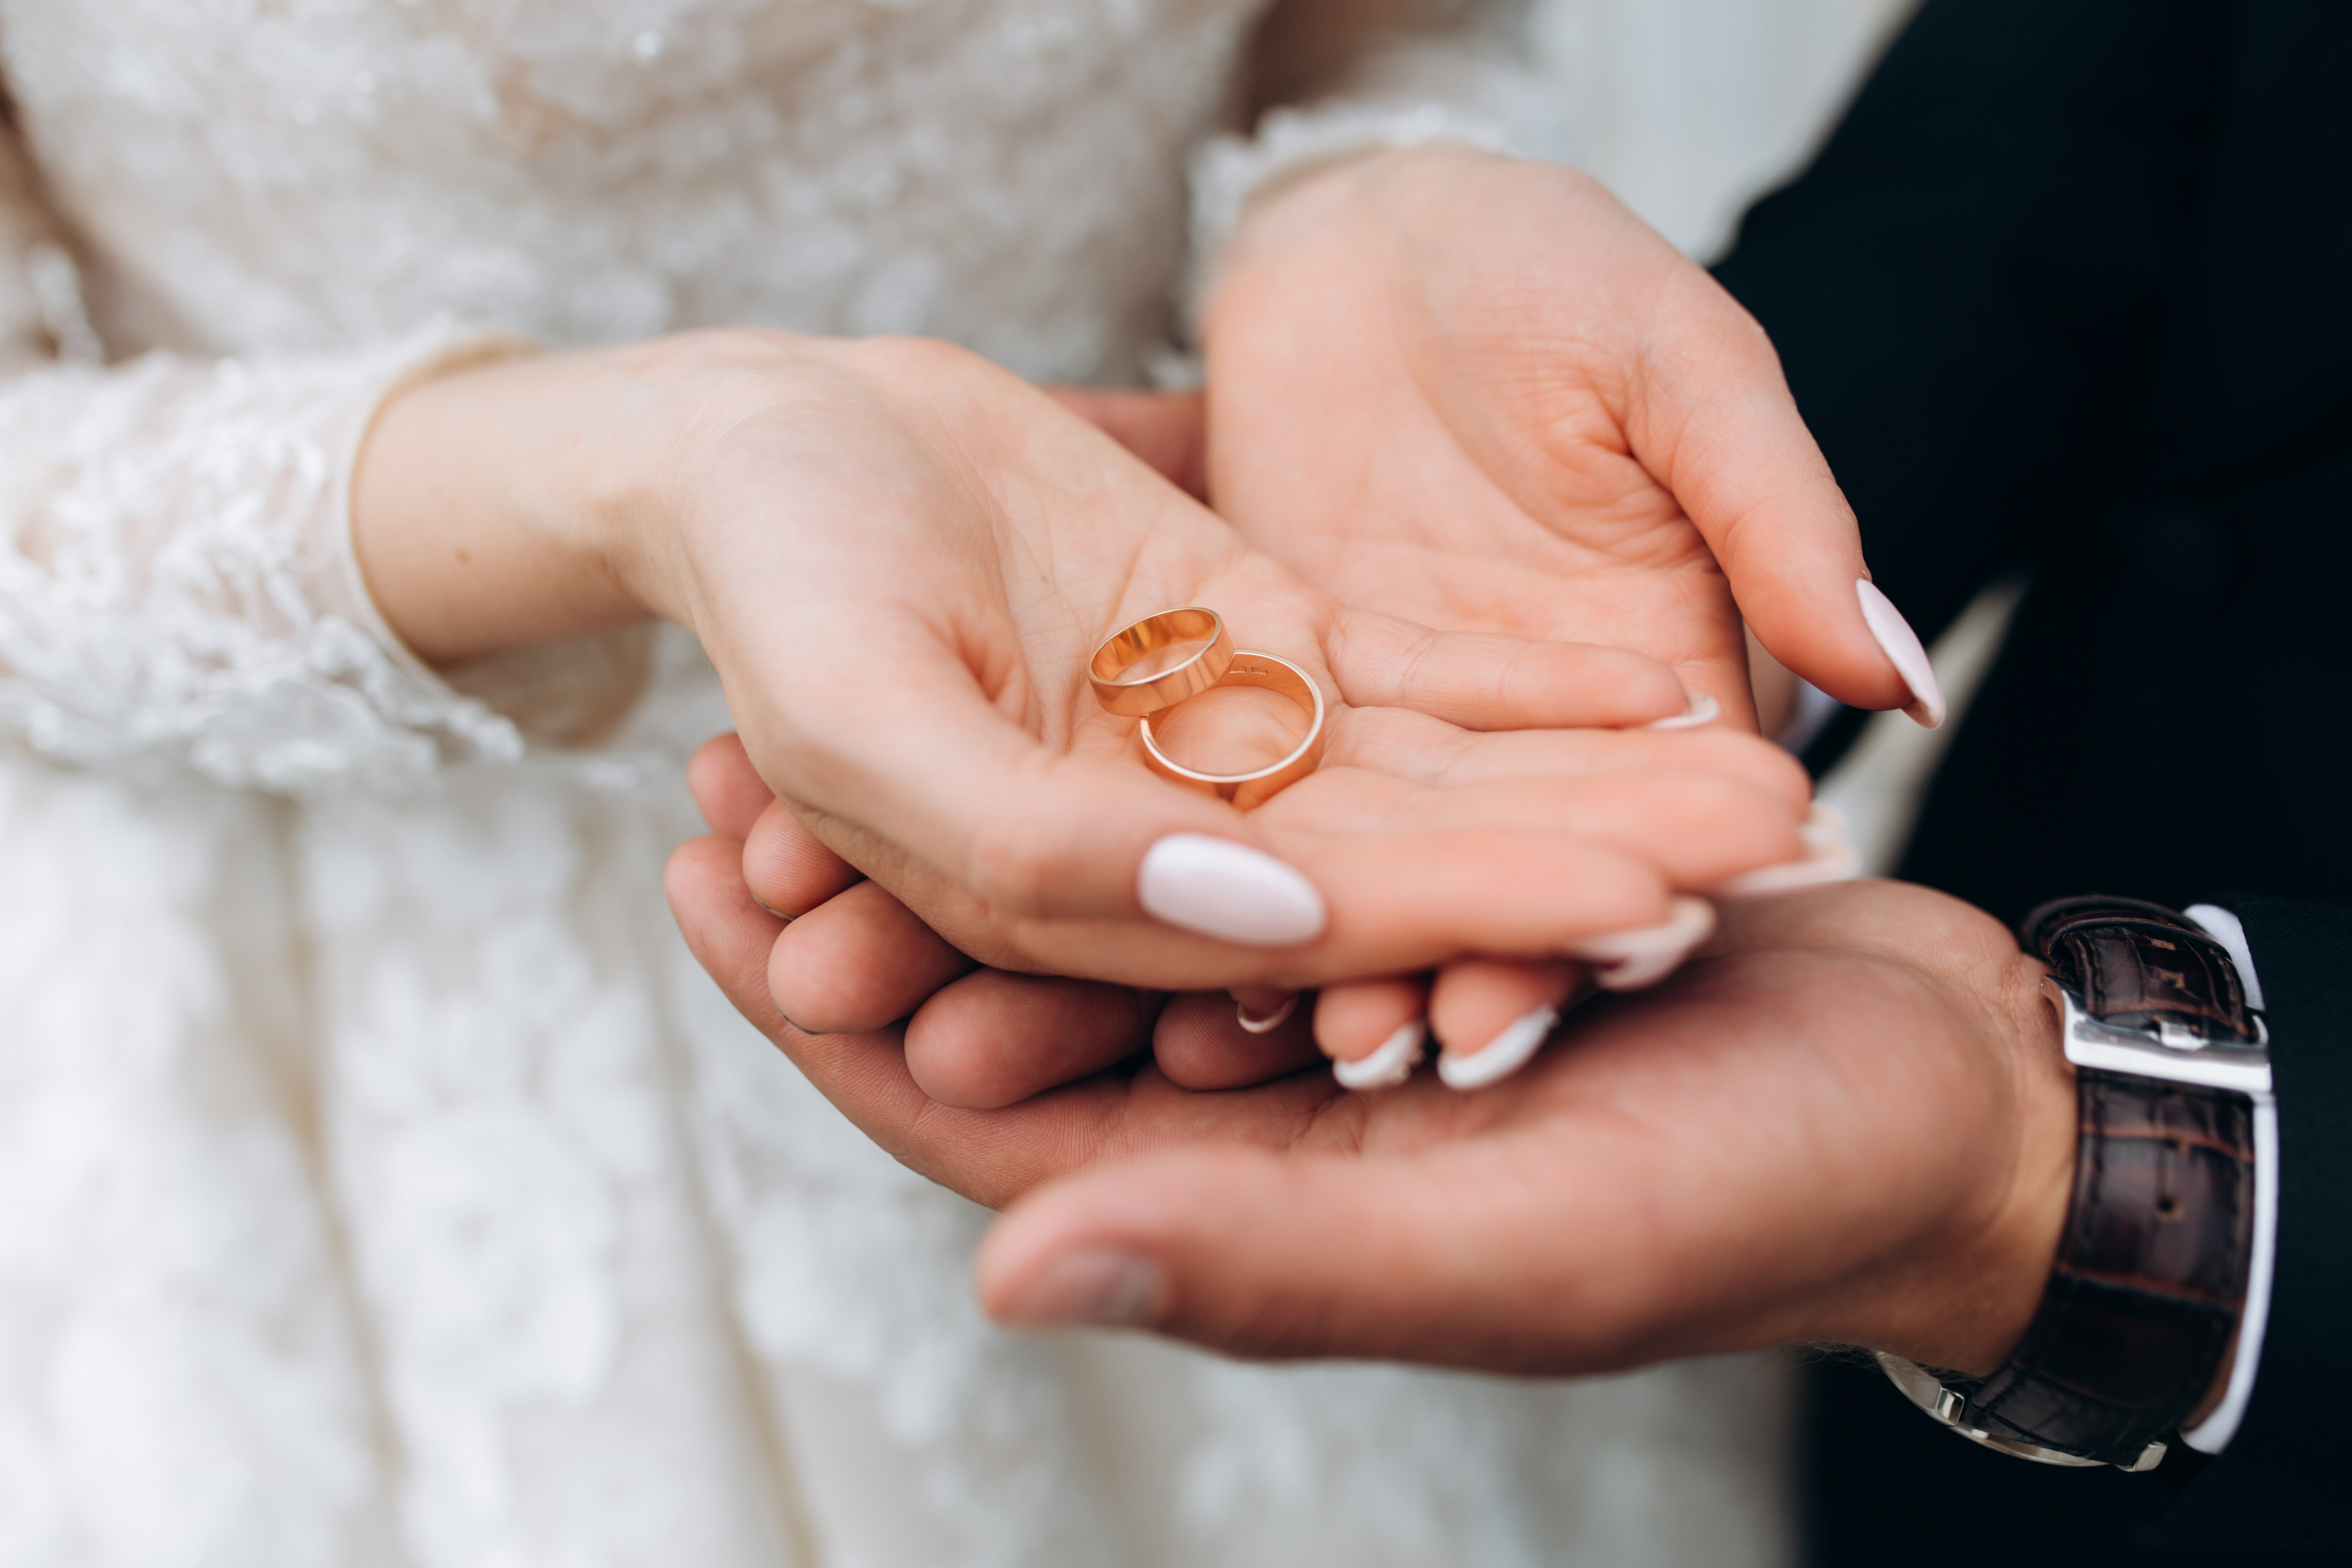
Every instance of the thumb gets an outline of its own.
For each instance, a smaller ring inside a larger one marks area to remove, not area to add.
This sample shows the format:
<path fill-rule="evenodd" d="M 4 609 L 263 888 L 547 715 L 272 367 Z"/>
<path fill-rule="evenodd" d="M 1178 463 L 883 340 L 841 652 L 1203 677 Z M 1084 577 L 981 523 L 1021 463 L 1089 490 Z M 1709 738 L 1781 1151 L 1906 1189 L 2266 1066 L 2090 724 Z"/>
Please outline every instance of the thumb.
<path fill-rule="evenodd" d="M 1356 1159 L 1232 1146 L 1169 1151 L 1101 1167 L 1036 1191 L 1012 1207 L 985 1239 L 975 1266 L 978 1294 L 992 1317 L 1012 1327 L 1144 1326 L 1225 1352 L 1252 1356 L 1345 1356 L 1531 1371 L 1590 1370 L 1599 1347 L 1575 1342 L 1580 1331 L 1615 1316 L 1558 1265 L 1569 1226 L 1536 1208 L 1544 1185 L 1507 1179 L 1488 1152 L 1453 1148 L 1414 1160 Z"/>
<path fill-rule="evenodd" d="M 961 900 L 1005 921 L 1141 920 L 1246 946 L 1291 947 L 1320 938 L 1329 920 L 1322 894 L 1305 874 L 1262 848 L 1263 835 L 1229 804 L 1170 784 L 1102 749 L 1055 751 L 992 704 L 959 652 L 927 626 L 902 620 L 825 620 L 809 615 L 782 641 L 772 666 L 797 670 L 801 679 L 789 702 L 751 681 L 730 684 L 746 744 L 762 776 L 861 847 L 845 857 L 874 874 L 881 858 L 907 856 L 944 878 Z"/>
<path fill-rule="evenodd" d="M 1945 701 L 1920 640 L 1895 605 L 1869 581 L 1854 514 L 1801 416 L 1764 330 L 1706 273 L 1694 266 L 1679 269 L 1661 319 L 1668 327 L 1643 348 L 1628 420 L 1636 457 L 1666 484 L 1706 541 L 1728 580 L 1741 613 L 1763 647 L 1790 669 L 1841 701 L 1869 710 L 1899 706 L 1929 729 L 1942 721 Z"/>

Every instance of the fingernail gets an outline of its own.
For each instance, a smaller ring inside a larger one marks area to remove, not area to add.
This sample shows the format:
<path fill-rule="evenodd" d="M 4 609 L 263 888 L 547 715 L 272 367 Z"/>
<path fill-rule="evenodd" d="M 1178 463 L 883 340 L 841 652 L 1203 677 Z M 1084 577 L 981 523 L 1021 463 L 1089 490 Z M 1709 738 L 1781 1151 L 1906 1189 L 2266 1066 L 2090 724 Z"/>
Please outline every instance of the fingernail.
<path fill-rule="evenodd" d="M 1690 697 L 1688 708 L 1684 713 L 1653 721 L 1643 727 L 1654 731 L 1675 731 L 1700 727 L 1714 721 L 1720 716 L 1720 703 L 1711 694 L 1698 693 Z"/>
<path fill-rule="evenodd" d="M 788 916 L 784 912 L 768 905 L 753 893 L 752 901 L 765 911 L 776 918 L 789 922 L 792 917 Z"/>
<path fill-rule="evenodd" d="M 1912 692 L 1913 700 L 1903 710 L 1920 726 L 1930 729 L 1939 726 L 1946 715 L 1946 702 L 1931 664 L 1917 634 L 1885 594 L 1868 580 L 1856 580 L 1862 613 L 1873 636 Z"/>
<path fill-rule="evenodd" d="M 1150 1259 L 1118 1248 L 1091 1248 L 1072 1252 L 1052 1261 L 999 1319 L 1008 1326 L 1038 1329 L 1082 1326 L 1140 1326 L 1155 1317 L 1160 1289 L 1160 1270 Z"/>
<path fill-rule="evenodd" d="M 1520 1069 L 1549 1035 L 1560 1016 L 1557 1008 L 1544 1005 L 1513 1021 L 1479 1050 L 1466 1055 L 1441 1054 L 1438 1064 L 1439 1077 L 1450 1089 L 1469 1089 L 1489 1085 Z"/>
<path fill-rule="evenodd" d="M 1705 900 L 1687 896 L 1675 897 L 1669 920 L 1656 926 L 1610 933 L 1588 939 L 1570 950 L 1571 955 L 1594 964 L 1596 983 L 1608 991 L 1632 991 L 1653 984 L 1669 975 L 1712 933 L 1716 923 L 1716 910 Z"/>
<path fill-rule="evenodd" d="M 1353 1061 L 1333 1061 L 1333 1077 L 1343 1087 L 1355 1091 L 1397 1086 L 1406 1081 L 1423 1057 L 1427 1026 L 1421 1020 L 1400 1026 L 1375 1051 Z"/>
<path fill-rule="evenodd" d="M 1320 892 L 1302 874 L 1276 858 L 1232 840 L 1186 832 L 1164 837 L 1148 849 L 1138 873 L 1138 901 L 1153 917 L 1182 929 L 1242 944 L 1284 947 L 1307 942 L 1323 933 L 1328 920 Z"/>
<path fill-rule="evenodd" d="M 1236 1003 L 1236 1016 L 1239 1026 L 1250 1035 L 1262 1035 L 1273 1031 L 1292 1017 L 1298 1005 L 1299 994 L 1293 993 L 1269 1012 L 1260 1016 L 1253 1016 L 1245 1004 Z"/>
<path fill-rule="evenodd" d="M 1860 857 L 1848 840 L 1843 817 L 1832 808 L 1816 803 L 1799 834 L 1807 847 L 1807 856 L 1797 861 L 1759 868 L 1731 879 L 1714 890 L 1718 898 L 1753 897 L 1852 879 L 1860 871 Z"/>
<path fill-rule="evenodd" d="M 1816 801 L 1811 804 L 1806 820 L 1799 828 L 1800 839 L 1811 847 L 1846 846 L 1849 838 L 1847 821 L 1843 812 L 1825 803 Z"/>

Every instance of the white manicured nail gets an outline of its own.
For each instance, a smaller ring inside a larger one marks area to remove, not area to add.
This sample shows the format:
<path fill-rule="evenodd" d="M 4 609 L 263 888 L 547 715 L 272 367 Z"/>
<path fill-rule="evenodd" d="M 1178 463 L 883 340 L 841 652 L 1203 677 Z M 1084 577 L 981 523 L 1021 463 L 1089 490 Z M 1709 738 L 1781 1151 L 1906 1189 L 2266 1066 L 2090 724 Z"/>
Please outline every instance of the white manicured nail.
<path fill-rule="evenodd" d="M 1911 691 L 1913 700 L 1903 710 L 1920 726 L 1934 730 L 1946 717 L 1946 701 L 1934 670 L 1917 634 L 1885 594 L 1868 580 L 1856 580 L 1861 608 L 1871 633 Z"/>
<path fill-rule="evenodd" d="M 1333 1061 L 1333 1078 L 1343 1087 L 1354 1091 L 1402 1085 L 1411 1077 L 1413 1068 L 1423 1059 L 1426 1028 L 1425 1022 L 1416 1021 L 1401 1026 L 1372 1052 L 1353 1061 Z"/>
<path fill-rule="evenodd" d="M 1799 828 L 1800 839 L 1810 847 L 1844 847 L 1849 840 L 1848 824 L 1843 812 L 1825 803 L 1816 801 L 1811 804 L 1806 820 Z"/>
<path fill-rule="evenodd" d="M 1457 1089 L 1468 1089 L 1487 1086 L 1520 1069 L 1548 1037 L 1560 1016 L 1557 1007 L 1542 1006 L 1513 1021 L 1479 1050 L 1466 1055 L 1441 1054 L 1438 1064 L 1439 1078 L 1449 1087 Z"/>
<path fill-rule="evenodd" d="M 1671 974 L 1714 931 L 1716 910 L 1706 900 L 1680 895 L 1673 900 L 1671 919 L 1656 926 L 1592 937 L 1570 949 L 1570 954 L 1595 965 L 1595 977 L 1601 989 L 1630 992 L 1653 984 Z"/>
<path fill-rule="evenodd" d="M 1235 841 L 1185 832 L 1162 837 L 1146 852 L 1138 873 L 1137 896 L 1145 911 L 1171 925 L 1223 940 L 1255 946 L 1288 946 L 1310 941 L 1322 933 L 1328 921 L 1320 892 L 1301 873 L 1276 858 Z"/>
<path fill-rule="evenodd" d="M 1643 727 L 1654 731 L 1675 731 L 1701 727 L 1718 719 L 1721 711 L 1718 700 L 1711 694 L 1701 693 L 1691 696 L 1687 709 L 1684 713 L 1653 721 Z"/>
<path fill-rule="evenodd" d="M 1236 1019 L 1241 1028 L 1251 1035 L 1264 1035 L 1280 1026 L 1293 1016 L 1298 1005 L 1299 994 L 1294 992 L 1269 1013 L 1262 1016 L 1253 1017 L 1245 1006 L 1236 1003 Z"/>
<path fill-rule="evenodd" d="M 1852 879 L 1860 870 L 1860 857 L 1848 839 L 1843 817 L 1832 808 L 1816 803 L 1799 832 L 1808 854 L 1798 861 L 1761 868 L 1731 879 L 1714 890 L 1718 898 L 1741 898 L 1759 896 Z"/>

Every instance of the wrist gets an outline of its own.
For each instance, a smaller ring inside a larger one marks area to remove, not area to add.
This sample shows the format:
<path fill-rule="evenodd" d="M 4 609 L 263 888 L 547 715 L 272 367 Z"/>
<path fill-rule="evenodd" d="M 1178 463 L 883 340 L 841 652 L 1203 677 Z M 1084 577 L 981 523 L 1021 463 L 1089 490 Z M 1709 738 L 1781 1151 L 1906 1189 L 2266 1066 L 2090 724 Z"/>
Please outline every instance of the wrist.
<path fill-rule="evenodd" d="M 373 424 L 352 475 L 351 530 L 362 573 L 387 624 L 421 659 L 444 666 L 674 614 L 676 484 L 680 353 L 671 339 L 621 348 L 473 365 L 419 382 L 390 397 Z"/>
<path fill-rule="evenodd" d="M 1402 245 L 1412 224 L 1414 172 L 1423 168 L 1458 169 L 1467 162 L 1493 165 L 1511 161 L 1499 153 L 1459 141 L 1407 143 L 1353 142 L 1278 161 L 1254 175 L 1245 193 L 1234 199 L 1226 223 L 1195 238 L 1208 262 L 1195 292 L 1195 313 L 1204 342 L 1214 336 L 1219 305 L 1236 279 L 1264 263 L 1281 273 L 1283 259 L 1297 257 L 1311 262 L 1316 280 L 1327 275 L 1334 258 L 1351 272 L 1362 268 L 1369 257 Z"/>
<path fill-rule="evenodd" d="M 2021 953 L 1987 1001 L 1998 1022 L 2012 1073 L 2015 1131 L 2002 1198 L 1980 1236 L 1965 1276 L 1979 1281 L 1979 1301 L 1963 1283 L 1955 1293 L 1961 1298 L 1948 1327 L 1950 1360 L 1930 1362 L 1975 1374 L 1987 1374 L 2003 1364 L 2027 1332 L 2047 1287 L 2074 1192 L 2079 1133 L 2076 1083 L 2065 1061 L 2057 1022 L 2040 988 L 2045 965 Z"/>
<path fill-rule="evenodd" d="M 1968 999 L 1983 1037 L 2004 1062 L 2004 1107 L 1987 1121 L 2006 1131 L 2000 1148 L 1970 1153 L 1970 1164 L 1987 1172 L 1904 1257 L 1870 1301 L 1861 1323 L 1844 1322 L 1828 1337 L 1895 1353 L 1922 1364 L 1982 1376 L 2000 1367 L 2028 1331 L 2048 1283 L 2072 1195 L 2077 1143 L 2076 1092 L 2050 1008 L 2038 991 L 2042 964 L 2014 952 L 1996 972 L 1980 974 Z"/>
<path fill-rule="evenodd" d="M 2231 1386 L 2228 1366 L 2251 1309 L 2260 1321 L 2266 1228 L 2259 1215 L 2275 1167 L 2267 1033 L 2227 947 L 2198 921 L 2157 904 L 2098 894 L 2052 901 L 2027 917 L 2024 941 L 2053 967 L 2043 982 L 2076 1082 L 2077 1152 L 2070 1200 L 2045 1290 L 2023 1337 L 1990 1375 L 1941 1375 L 1882 1353 L 1889 1377 L 1934 1418 L 1971 1440 L 2041 1463 L 2150 1468 L 2177 1439 L 2217 1452 L 2236 1423 L 2233 1412 L 2200 1421 Z"/>

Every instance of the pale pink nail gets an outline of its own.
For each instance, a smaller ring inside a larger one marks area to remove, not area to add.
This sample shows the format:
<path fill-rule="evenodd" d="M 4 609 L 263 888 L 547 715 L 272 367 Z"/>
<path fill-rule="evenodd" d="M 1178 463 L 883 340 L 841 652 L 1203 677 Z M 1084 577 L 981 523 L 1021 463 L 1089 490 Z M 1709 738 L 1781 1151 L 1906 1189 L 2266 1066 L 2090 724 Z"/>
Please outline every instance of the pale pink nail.
<path fill-rule="evenodd" d="M 1761 868 L 1731 879 L 1714 890 L 1718 898 L 1754 897 L 1853 879 L 1860 869 L 1860 856 L 1848 840 L 1843 817 L 1832 807 L 1815 803 L 1799 834 L 1806 847 L 1806 856 L 1796 861 Z"/>
<path fill-rule="evenodd" d="M 1354 1061 L 1333 1061 L 1333 1077 L 1343 1087 L 1355 1091 L 1392 1087 L 1405 1082 L 1423 1058 L 1426 1031 L 1425 1022 L 1416 1020 L 1399 1027 L 1376 1050 Z"/>
<path fill-rule="evenodd" d="M 1051 1261 L 1000 1318 L 1007 1326 L 1039 1329 L 1080 1326 L 1137 1326 L 1149 1322 L 1156 1314 L 1160 1288 L 1160 1273 L 1151 1259 L 1119 1249 L 1097 1247 L 1072 1252 Z"/>
<path fill-rule="evenodd" d="M 1595 979 L 1601 988 L 1612 991 L 1632 991 L 1653 984 L 1671 974 L 1714 931 L 1716 910 L 1706 900 L 1682 895 L 1674 900 L 1669 920 L 1656 926 L 1604 934 L 1590 938 L 1568 950 L 1571 955 L 1595 965 Z"/>
<path fill-rule="evenodd" d="M 1920 726 L 1930 729 L 1939 726 L 1947 714 L 1945 698 L 1926 651 L 1916 631 L 1884 593 L 1866 579 L 1856 582 L 1861 608 L 1871 633 L 1910 690 L 1913 700 L 1904 710 Z"/>
<path fill-rule="evenodd" d="M 1685 712 L 1650 722 L 1643 727 L 1654 731 L 1675 731 L 1702 727 L 1720 718 L 1720 704 L 1713 695 L 1699 692 L 1690 697 Z"/>

